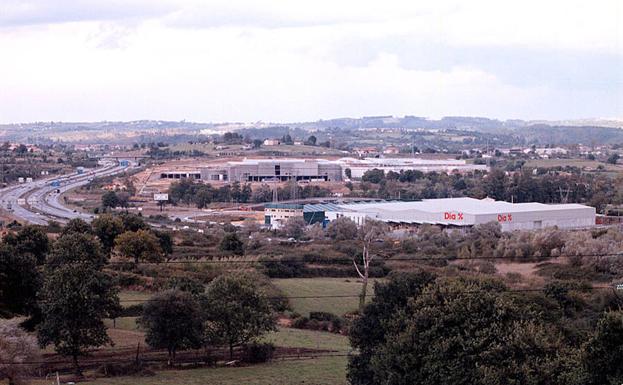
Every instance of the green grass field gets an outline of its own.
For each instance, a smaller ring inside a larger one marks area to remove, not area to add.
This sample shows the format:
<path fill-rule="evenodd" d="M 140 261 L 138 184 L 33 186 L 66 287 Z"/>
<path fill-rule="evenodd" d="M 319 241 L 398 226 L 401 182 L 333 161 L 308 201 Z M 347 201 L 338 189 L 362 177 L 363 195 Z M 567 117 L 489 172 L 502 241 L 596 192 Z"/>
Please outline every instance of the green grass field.
<path fill-rule="evenodd" d="M 180 384 L 189 385 L 228 385 L 232 384 L 241 385 L 285 385 L 296 384 L 319 385 L 335 385 L 346 384 L 345 369 L 347 361 L 346 357 L 325 357 L 296 361 L 277 361 L 266 364 L 243 367 L 198 369 L 162 371 L 151 377 L 130 377 L 104 378 L 81 384 L 100 385 L 176 385 Z M 42 381 L 37 384 L 44 384 Z"/>
<path fill-rule="evenodd" d="M 561 167 L 570 166 L 572 167 L 597 169 L 600 165 L 604 167 L 606 171 L 613 172 L 623 172 L 623 166 L 619 165 L 606 164 L 606 163 L 584 159 L 535 159 L 533 160 L 528 160 L 524 166 L 529 168 L 534 167 L 541 167 L 545 168 L 550 167 Z"/>
<path fill-rule="evenodd" d="M 346 352 L 350 351 L 350 345 L 347 337 L 339 334 L 289 328 L 279 328 L 279 330 L 264 337 L 264 341 L 273 343 L 275 346 L 298 348 L 308 348 L 332 350 L 336 350 L 342 352 Z"/>
<path fill-rule="evenodd" d="M 358 296 L 361 290 L 361 284 L 357 279 L 351 278 L 295 278 L 291 279 L 275 279 L 271 280 L 289 297 L 312 296 L 347 295 L 353 297 L 337 298 L 291 298 L 290 302 L 294 311 L 299 313 L 304 316 L 308 316 L 310 311 L 322 311 L 329 312 L 340 315 L 356 310 L 358 306 L 359 300 Z M 368 286 L 368 294 L 373 294 L 373 285 L 372 279 Z"/>
<path fill-rule="evenodd" d="M 133 305 L 139 304 L 148 300 L 154 293 L 149 292 L 131 291 L 126 290 L 119 293 L 119 298 L 123 307 L 127 307 Z"/>
<path fill-rule="evenodd" d="M 316 384 L 321 385 L 338 384 L 347 384 L 345 371 L 348 358 L 344 356 L 336 357 L 322 357 L 310 359 L 280 361 L 276 360 L 270 363 L 243 367 L 227 367 L 161 371 L 152 377 L 131 377 L 103 378 L 82 383 L 96 385 L 110 385 L 133 384 L 138 385 L 209 384 L 213 385 L 238 384 L 270 385 L 303 384 Z M 285 328 L 281 328 L 277 331 L 265 337 L 264 341 L 271 342 L 278 346 L 298 348 L 313 348 L 339 351 L 334 354 L 346 354 L 350 349 L 347 336 L 323 332 Z M 138 332 L 129 332 L 123 329 L 115 329 L 113 333 L 127 333 L 134 337 L 138 336 Z M 31 382 L 38 385 L 49 384 L 43 381 L 35 381 Z"/>

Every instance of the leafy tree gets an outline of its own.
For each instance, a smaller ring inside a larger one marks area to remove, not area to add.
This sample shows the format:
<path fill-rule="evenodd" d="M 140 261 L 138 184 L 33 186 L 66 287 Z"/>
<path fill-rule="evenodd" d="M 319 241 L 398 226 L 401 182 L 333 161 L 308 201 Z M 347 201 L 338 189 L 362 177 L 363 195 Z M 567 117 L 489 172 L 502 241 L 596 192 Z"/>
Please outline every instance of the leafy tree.
<path fill-rule="evenodd" d="M 244 243 L 241 241 L 236 233 L 226 233 L 219 245 L 219 250 L 236 255 L 244 255 Z"/>
<path fill-rule="evenodd" d="M 385 179 L 385 175 L 383 170 L 374 168 L 376 169 L 369 170 L 365 172 L 362 176 L 362 181 L 371 183 L 378 184 Z"/>
<path fill-rule="evenodd" d="M 114 191 L 109 191 L 103 194 L 101 199 L 102 207 L 107 208 L 114 208 L 119 206 L 119 199 Z"/>
<path fill-rule="evenodd" d="M 43 321 L 37 328 L 39 341 L 42 347 L 53 344 L 55 349 L 59 354 L 71 357 L 73 361 L 76 374 L 81 376 L 81 370 L 77 358 L 86 354 L 88 349 L 112 343 L 103 322 L 104 318 L 115 318 L 120 311 L 119 299 L 110 276 L 88 264 L 69 264 L 51 269 L 47 273 L 41 293 L 41 299 L 40 306 L 42 311 Z"/>
<path fill-rule="evenodd" d="M 121 219 L 108 214 L 104 214 L 93 220 L 92 224 L 93 232 L 99 239 L 102 244 L 105 253 L 110 254 L 110 253 L 114 246 L 114 241 L 117 236 L 124 232 L 124 225 Z"/>
<path fill-rule="evenodd" d="M 118 236 L 115 240 L 115 251 L 122 256 L 133 259 L 135 264 L 137 264 L 141 261 L 150 262 L 161 262 L 163 257 L 159 239 L 150 231 L 146 230 L 140 230 L 136 231 L 127 231 Z"/>
<path fill-rule="evenodd" d="M 378 347 L 385 343 L 386 335 L 390 332 L 389 325 L 396 312 L 404 308 L 410 299 L 420 294 L 425 287 L 434 281 L 435 276 L 427 272 L 402 272 L 398 273 L 394 272 L 388 278 L 387 282 L 382 283 L 378 282 L 374 285 L 375 296 L 369 304 L 365 307 L 361 317 L 354 320 L 349 336 L 352 347 L 360 350 L 360 354 L 349 357 L 348 374 L 349 379 L 352 384 L 373 384 L 373 374 L 370 363 L 375 354 Z"/>
<path fill-rule="evenodd" d="M 118 205 L 120 207 L 127 208 L 129 205 L 130 198 L 130 194 L 126 191 L 122 191 L 117 193 L 116 193 Z"/>
<path fill-rule="evenodd" d="M 250 184 L 249 183 L 245 183 L 241 190 L 240 199 L 241 202 L 246 203 L 250 201 L 253 192 Z"/>
<path fill-rule="evenodd" d="M 161 231 L 153 231 L 154 235 L 158 238 L 159 245 L 165 258 L 166 258 L 173 253 L 173 240 L 169 232 Z"/>
<path fill-rule="evenodd" d="M 310 136 L 309 136 L 306 143 L 309 145 L 314 146 L 316 145 L 317 141 L 317 140 L 316 136 L 312 135 Z"/>
<path fill-rule="evenodd" d="M 196 296 L 203 293 L 205 289 L 204 285 L 200 282 L 194 279 L 189 277 L 182 276 L 180 277 L 173 277 L 168 280 L 165 287 L 169 290 L 176 290 L 190 293 L 191 295 Z"/>
<path fill-rule="evenodd" d="M 297 239 L 301 239 L 305 234 L 305 229 L 307 224 L 302 217 L 290 217 L 285 223 L 283 227 L 283 231 L 285 232 L 286 236 Z"/>
<path fill-rule="evenodd" d="M 346 168 L 344 171 L 345 176 L 350 179 L 352 179 L 352 170 L 350 168 Z"/>
<path fill-rule="evenodd" d="M 344 217 L 340 217 L 330 222 L 327 228 L 327 234 L 331 239 L 340 241 L 341 240 L 353 240 L 357 238 L 358 231 L 357 226 L 350 218 Z"/>
<path fill-rule="evenodd" d="M 23 254 L 30 254 L 34 256 L 38 264 L 43 264 L 50 247 L 50 242 L 46 233 L 38 226 L 29 225 L 23 227 L 15 234 L 10 234 L 6 236 L 4 241 L 15 248 L 15 252 Z"/>
<path fill-rule="evenodd" d="M 39 351 L 35 337 L 29 334 L 19 326 L 19 319 L 15 318 L 10 320 L 0 320 L 0 379 L 6 378 L 9 385 L 25 384 L 24 380 L 31 374 L 34 365 L 28 364 L 39 360 Z"/>
<path fill-rule="evenodd" d="M 154 296 L 144 305 L 143 314 L 139 321 L 146 331 L 146 343 L 153 348 L 166 348 L 168 352 L 168 364 L 173 365 L 177 350 L 189 348 L 198 348 L 202 341 L 202 325 L 201 314 L 197 303 L 189 292 L 174 290 L 168 290 Z"/>
<path fill-rule="evenodd" d="M 272 313 L 271 305 L 265 294 L 256 286 L 254 282 L 244 275 L 222 275 L 211 282 L 208 286 L 201 302 L 206 321 L 205 325 L 206 341 L 211 344 L 224 344 L 229 346 L 230 358 L 233 358 L 234 347 L 242 345 L 254 340 L 267 332 L 276 330 L 276 320 Z"/>
<path fill-rule="evenodd" d="M 620 157 L 621 156 L 617 153 L 613 153 L 615 154 L 610 155 L 607 160 L 606 162 L 613 165 L 617 164 Z"/>
<path fill-rule="evenodd" d="M 145 222 L 141 216 L 135 214 L 127 213 L 123 213 L 120 217 L 123 223 L 124 231 L 130 231 L 135 232 L 139 230 L 146 230 L 150 228 Z"/>
<path fill-rule="evenodd" d="M 108 260 L 106 255 L 102 252 L 102 248 L 99 240 L 92 235 L 83 233 L 69 233 L 58 238 L 54 243 L 46 263 L 46 267 L 51 268 L 56 268 L 68 264 L 77 262 L 89 264 L 96 268 L 100 268 L 104 266 Z"/>
<path fill-rule="evenodd" d="M 499 169 L 494 169 L 487 174 L 485 179 L 483 185 L 484 190 L 488 197 L 497 200 L 504 200 L 506 197 L 506 186 L 508 181 L 507 177 L 503 171 Z"/>
<path fill-rule="evenodd" d="M 41 284 L 41 279 L 40 274 L 37 268 L 37 261 L 33 255 L 16 252 L 14 248 L 5 244 L 0 244 L 0 316 L 10 316 L 14 314 L 31 315 L 36 311 L 36 296 Z"/>
<path fill-rule="evenodd" d="M 623 361 L 623 311 L 605 313 L 599 321 L 596 330 L 584 348 L 584 353 L 583 362 L 589 376 L 589 383 L 595 385 L 617 385 L 623 383 L 623 368 L 620 363 Z"/>
<path fill-rule="evenodd" d="M 573 375 L 577 363 L 573 359 L 575 351 L 561 344 L 562 334 L 559 328 L 542 316 L 543 312 L 531 303 L 539 303 L 543 299 L 521 302 L 498 281 L 456 278 L 415 286 L 415 292 L 403 298 L 398 290 L 399 301 L 392 297 L 394 293 L 379 293 L 352 329 L 351 344 L 362 353 L 350 359 L 348 376 L 352 384 L 475 384 L 479 385 L 500 384 L 580 384 L 578 377 Z"/>
<path fill-rule="evenodd" d="M 78 218 L 74 218 L 69 221 L 64 227 L 61 232 L 61 235 L 66 235 L 74 233 L 85 234 L 93 234 L 93 230 L 91 226 L 87 222 L 82 219 Z"/>
<path fill-rule="evenodd" d="M 282 137 L 281 142 L 284 144 L 288 145 L 292 145 L 293 144 L 293 140 L 290 134 L 286 134 Z"/>

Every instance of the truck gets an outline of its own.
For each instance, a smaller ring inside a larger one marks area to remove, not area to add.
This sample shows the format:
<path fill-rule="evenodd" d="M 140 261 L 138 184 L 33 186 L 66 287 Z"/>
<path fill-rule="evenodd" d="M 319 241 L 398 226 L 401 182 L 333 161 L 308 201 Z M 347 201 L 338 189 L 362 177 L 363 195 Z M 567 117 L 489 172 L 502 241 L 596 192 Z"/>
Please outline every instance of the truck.
<path fill-rule="evenodd" d="M 50 185 L 53 187 L 60 187 L 60 185 L 61 185 L 59 180 L 53 180 Z"/>

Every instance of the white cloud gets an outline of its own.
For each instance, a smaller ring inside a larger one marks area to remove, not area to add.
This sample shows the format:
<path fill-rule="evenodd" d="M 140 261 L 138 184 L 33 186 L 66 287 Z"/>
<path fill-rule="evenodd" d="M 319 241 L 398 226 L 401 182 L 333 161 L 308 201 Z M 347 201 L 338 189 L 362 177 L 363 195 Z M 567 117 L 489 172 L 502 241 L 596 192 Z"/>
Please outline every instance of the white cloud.
<path fill-rule="evenodd" d="M 620 5 L 613 1 L 599 1 L 589 4 L 577 1 L 523 2 L 517 3 L 485 1 L 428 3 L 399 1 L 328 1 L 304 2 L 259 0 L 255 1 L 132 1 L 128 9 L 115 10 L 102 2 L 62 1 L 53 15 L 45 16 L 45 1 L 9 2 L 13 8 L 0 17 L 0 52 L 4 52 L 0 67 L 0 121 L 129 119 L 148 118 L 210 120 L 297 120 L 378 114 L 457 115 L 485 115 L 498 117 L 553 118 L 623 114 L 623 72 L 609 76 L 615 81 L 608 90 L 575 90 L 572 84 L 558 90 L 547 85 L 518 85 L 472 65 L 453 64 L 437 68 L 415 69 L 402 64 L 399 54 L 377 46 L 368 61 L 355 67 L 335 61 L 335 52 L 351 39 L 384 41 L 385 36 L 427 46 L 428 54 L 435 55 L 435 49 L 482 47 L 512 49 L 565 50 L 591 56 L 621 55 Z M 518 62 L 518 77 L 523 69 Z"/>

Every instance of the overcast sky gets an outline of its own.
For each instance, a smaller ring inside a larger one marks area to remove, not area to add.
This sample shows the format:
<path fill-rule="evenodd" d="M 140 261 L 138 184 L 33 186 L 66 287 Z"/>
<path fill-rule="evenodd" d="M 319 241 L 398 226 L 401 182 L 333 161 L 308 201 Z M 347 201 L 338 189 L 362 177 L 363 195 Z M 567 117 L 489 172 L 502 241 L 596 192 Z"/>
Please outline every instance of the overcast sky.
<path fill-rule="evenodd" d="M 432 117 L 459 115 L 533 119 L 596 118 L 623 118 L 623 5 L 621 0 L 422 1 L 418 0 L 245 0 L 0 0 L 0 122 L 125 120 L 152 119 L 207 121 L 299 121 L 370 115 L 412 115 Z"/>

